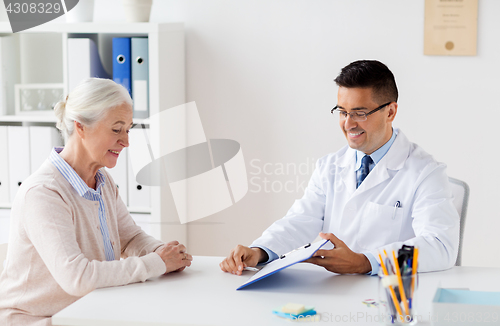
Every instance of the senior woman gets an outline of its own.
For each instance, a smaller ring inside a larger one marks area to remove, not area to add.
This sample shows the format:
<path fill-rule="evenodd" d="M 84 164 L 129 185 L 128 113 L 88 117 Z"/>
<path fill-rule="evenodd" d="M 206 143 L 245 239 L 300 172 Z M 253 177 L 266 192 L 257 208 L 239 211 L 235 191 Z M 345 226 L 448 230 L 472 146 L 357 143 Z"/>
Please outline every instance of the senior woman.
<path fill-rule="evenodd" d="M 51 316 L 65 307 L 97 288 L 122 285 L 141 281 L 174 271 L 181 271 L 191 264 L 192 256 L 186 253 L 186 248 L 176 241 L 165 244 L 149 236 L 136 225 L 127 210 L 111 177 L 102 167 L 113 168 L 124 147 L 128 146 L 128 133 L 133 121 L 132 101 L 126 89 L 110 80 L 93 78 L 83 82 L 72 91 L 66 100 L 57 104 L 54 110 L 58 120 L 57 126 L 61 131 L 66 141 L 65 148 L 55 148 L 40 169 L 23 182 L 12 205 L 10 237 L 6 267 L 0 278 L 0 326 L 31 325 L 42 326 L 51 325 Z"/>

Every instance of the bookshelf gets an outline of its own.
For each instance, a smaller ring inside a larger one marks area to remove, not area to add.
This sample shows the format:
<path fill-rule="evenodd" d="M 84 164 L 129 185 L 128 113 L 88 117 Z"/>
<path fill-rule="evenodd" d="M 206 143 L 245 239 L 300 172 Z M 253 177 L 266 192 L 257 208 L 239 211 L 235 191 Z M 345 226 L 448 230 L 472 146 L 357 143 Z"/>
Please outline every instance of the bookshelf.
<path fill-rule="evenodd" d="M 79 23 L 48 23 L 31 29 L 17 33 L 24 40 L 20 42 L 28 48 L 42 42 L 46 39 L 52 42 L 49 50 L 42 48 L 39 54 L 34 51 L 25 51 L 20 53 L 21 77 L 21 83 L 60 83 L 64 85 L 64 94 L 68 94 L 68 58 L 67 39 L 75 37 L 89 37 L 95 39 L 104 66 L 108 72 L 112 72 L 112 37 L 134 37 L 139 36 L 148 37 L 149 57 L 149 110 L 152 115 L 176 106 L 185 103 L 185 76 L 184 27 L 182 23 L 133 23 L 117 22 L 109 23 L 101 22 Z M 144 223 L 148 223 L 150 232 L 153 236 L 164 241 L 178 240 L 182 243 L 187 243 L 187 230 L 185 225 L 181 225 L 177 216 L 177 212 L 168 187 L 151 187 L 151 207 L 129 207 L 129 211 L 133 214 L 140 214 Z M 15 115 L 13 107 L 2 108 L 5 114 L 0 115 L 0 125 L 20 125 L 24 126 L 39 125 L 55 125 L 56 120 L 53 115 Z M 0 22 L 0 36 L 12 35 L 10 24 L 6 22 Z M 143 123 L 142 119 L 134 119 L 134 123 Z M 29 69 L 24 70 L 22 66 L 25 61 Z M 9 209 L 9 205 L 2 204 L 0 208 Z M 43 61 L 44 55 L 44 51 L 48 61 Z M 55 73 L 46 73 L 47 69 Z M 37 75 L 37 69 L 41 72 Z M 161 140 L 157 143 L 161 146 Z"/>

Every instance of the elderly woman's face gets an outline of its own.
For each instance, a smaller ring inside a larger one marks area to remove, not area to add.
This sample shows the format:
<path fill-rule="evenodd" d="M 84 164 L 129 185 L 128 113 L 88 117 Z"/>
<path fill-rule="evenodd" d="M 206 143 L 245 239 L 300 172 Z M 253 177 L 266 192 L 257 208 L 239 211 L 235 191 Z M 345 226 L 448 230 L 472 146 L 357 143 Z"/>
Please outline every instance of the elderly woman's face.
<path fill-rule="evenodd" d="M 85 140 L 85 146 L 90 157 L 91 163 L 110 168 L 114 167 L 121 152 L 124 148 L 129 146 L 128 138 L 128 134 L 133 122 L 133 112 L 131 106 L 127 104 L 123 104 L 108 111 L 104 118 L 95 124 L 91 129 L 87 129 Z"/>

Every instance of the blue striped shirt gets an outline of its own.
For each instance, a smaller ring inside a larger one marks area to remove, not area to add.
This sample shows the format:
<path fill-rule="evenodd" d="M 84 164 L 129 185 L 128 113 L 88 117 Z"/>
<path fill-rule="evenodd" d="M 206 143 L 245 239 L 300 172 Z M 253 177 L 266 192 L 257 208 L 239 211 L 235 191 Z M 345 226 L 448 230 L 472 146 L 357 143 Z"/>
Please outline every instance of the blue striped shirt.
<path fill-rule="evenodd" d="M 115 257 L 108 230 L 106 219 L 106 213 L 101 191 L 106 179 L 102 172 L 98 170 L 95 177 L 96 181 L 96 190 L 89 187 L 87 185 L 76 172 L 59 154 L 63 149 L 63 147 L 56 147 L 51 152 L 49 159 L 50 161 L 58 170 L 77 192 L 80 196 L 88 200 L 97 201 L 99 205 L 98 215 L 100 224 L 100 231 L 103 238 L 105 256 L 107 261 L 115 260 Z"/>

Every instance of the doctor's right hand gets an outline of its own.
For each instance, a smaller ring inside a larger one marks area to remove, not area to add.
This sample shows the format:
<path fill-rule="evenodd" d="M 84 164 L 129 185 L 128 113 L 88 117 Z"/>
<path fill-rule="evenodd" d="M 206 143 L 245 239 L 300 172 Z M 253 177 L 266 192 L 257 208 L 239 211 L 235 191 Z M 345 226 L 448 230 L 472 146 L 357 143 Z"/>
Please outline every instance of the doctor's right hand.
<path fill-rule="evenodd" d="M 260 262 L 268 260 L 267 253 L 263 250 L 259 248 L 251 248 L 241 245 L 237 245 L 230 253 L 219 265 L 222 271 L 231 273 L 237 275 L 242 275 L 243 269 L 246 267 L 254 267 Z"/>

